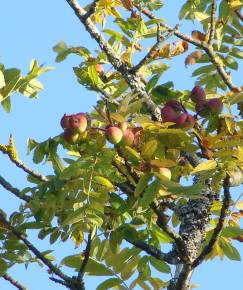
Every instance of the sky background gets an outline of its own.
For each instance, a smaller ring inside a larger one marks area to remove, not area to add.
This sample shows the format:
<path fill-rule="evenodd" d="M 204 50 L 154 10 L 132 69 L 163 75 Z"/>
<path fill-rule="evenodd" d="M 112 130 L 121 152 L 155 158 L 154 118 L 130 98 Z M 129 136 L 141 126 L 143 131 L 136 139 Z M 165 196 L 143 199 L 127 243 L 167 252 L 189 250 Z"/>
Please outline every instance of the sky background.
<path fill-rule="evenodd" d="M 44 174 L 49 174 L 50 167 L 43 165 L 35 166 L 31 161 L 31 157 L 26 155 L 27 149 L 27 141 L 29 137 L 42 141 L 61 133 L 59 121 L 64 113 L 89 112 L 95 103 L 97 97 L 95 93 L 88 91 L 77 83 L 72 67 L 77 65 L 82 60 L 76 56 L 69 57 L 66 61 L 59 64 L 54 63 L 56 54 L 51 49 L 62 39 L 69 45 L 84 45 L 94 50 L 97 46 L 89 37 L 67 4 L 65 0 L 53 0 L 31 1 L 27 0 L 15 1 L 8 1 L 1 1 L 0 6 L 1 15 L 0 20 L 0 60 L 7 68 L 12 67 L 20 68 L 24 75 L 28 72 L 30 60 L 34 58 L 48 66 L 54 66 L 56 70 L 46 73 L 38 79 L 44 84 L 44 88 L 38 100 L 30 100 L 20 95 L 13 95 L 12 100 L 12 111 L 9 115 L 0 107 L 0 143 L 7 143 L 11 132 L 14 137 L 19 154 L 22 160 Z M 242 262 L 231 261 L 226 258 L 223 264 L 218 258 L 211 262 L 204 263 L 196 270 L 191 281 L 201 285 L 200 290 L 214 290 L 218 289 L 225 290 L 238 290 L 243 283 L 242 268 Z M 42 269 L 35 265 L 30 265 L 26 272 L 24 266 L 16 266 L 8 272 L 30 290 L 51 290 L 65 289 L 61 286 L 50 282 L 45 268 Z M 184 57 L 176 57 L 171 64 L 173 68 L 165 73 L 160 82 L 173 81 L 177 89 L 192 89 L 195 80 L 189 77 L 195 68 L 184 69 Z M 25 175 L 8 161 L 7 157 L 0 154 L 0 174 L 20 189 L 26 187 Z M 66 255 L 71 255 L 77 252 L 72 244 L 59 243 L 55 246 L 48 246 L 48 240 L 38 241 L 31 235 L 31 240 L 37 244 L 40 250 L 55 249 L 55 254 L 59 260 Z M 177 24 L 177 13 L 180 6 L 184 1 L 175 1 L 171 0 L 161 12 L 160 17 L 166 18 L 171 26 Z M 1 207 L 9 213 L 17 209 L 19 200 L 1 188 Z M 100 278 L 88 277 L 85 280 L 87 289 L 95 289 L 100 282 Z M 7 290 L 14 289 L 9 283 L 0 278 L 0 289 Z M 182 25 L 181 30 L 187 32 L 193 30 L 191 21 Z M 242 80 L 242 68 L 234 77 L 235 84 L 239 85 Z M 243 246 L 238 243 L 238 247 L 241 253 Z M 80 1 L 81 4 L 88 1 Z"/>

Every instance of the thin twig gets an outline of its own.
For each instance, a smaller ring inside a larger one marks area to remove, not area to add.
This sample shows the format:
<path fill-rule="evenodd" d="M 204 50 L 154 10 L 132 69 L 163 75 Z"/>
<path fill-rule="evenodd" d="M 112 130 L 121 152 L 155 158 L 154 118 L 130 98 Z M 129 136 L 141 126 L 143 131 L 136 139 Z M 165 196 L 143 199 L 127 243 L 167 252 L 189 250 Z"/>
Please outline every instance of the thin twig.
<path fill-rule="evenodd" d="M 230 206 L 230 203 L 231 197 L 229 189 L 230 187 L 229 177 L 226 177 L 224 180 L 223 184 L 224 192 L 224 197 L 223 204 L 221 210 L 219 219 L 217 224 L 214 230 L 210 240 L 201 253 L 193 263 L 192 265 L 194 269 L 196 267 L 203 262 L 204 258 L 210 253 L 224 225 L 224 222 L 227 216 L 227 212 Z"/>
<path fill-rule="evenodd" d="M 85 15 L 86 18 L 90 17 L 93 13 L 94 14 L 96 6 L 99 1 L 100 0 L 96 0 L 94 1 L 90 4 L 88 6 L 86 10 L 87 11 Z"/>
<path fill-rule="evenodd" d="M 212 62 L 215 66 L 219 74 L 224 82 L 228 87 L 231 91 L 241 92 L 241 88 L 239 87 L 234 86 L 229 76 L 226 72 L 224 68 L 216 54 L 214 52 L 211 46 L 207 43 L 193 38 L 183 33 L 182 33 L 178 30 L 177 29 L 174 33 L 177 37 L 190 43 L 204 50 L 208 55 Z M 156 19 L 156 16 L 152 13 L 146 9 L 142 8 L 138 7 L 140 6 L 135 5 L 138 10 L 139 10 L 150 19 Z M 173 28 L 164 22 L 162 22 L 158 25 L 160 25 L 169 31 L 173 31 Z"/>
<path fill-rule="evenodd" d="M 243 22 L 243 16 L 240 10 L 240 9 L 236 10 L 235 11 L 236 15 L 237 15 L 242 22 Z"/>
<path fill-rule="evenodd" d="M 144 57 L 136 66 L 132 67 L 130 71 L 133 73 L 137 72 L 138 70 L 146 64 L 153 60 L 161 44 L 167 40 L 174 34 L 176 30 L 178 30 L 179 25 L 176 25 L 174 29 L 167 34 L 164 38 L 162 37 L 158 37 L 158 39 L 156 43 L 155 44 Z"/>
<path fill-rule="evenodd" d="M 119 56 L 105 39 L 89 17 L 85 18 L 86 12 L 79 4 L 78 1 L 74 0 L 65 0 L 73 10 L 79 19 L 91 36 L 91 37 L 95 39 L 99 45 L 102 51 L 106 54 L 108 59 L 115 69 L 120 72 L 132 90 L 140 96 L 150 112 L 153 117 L 158 121 L 162 121 L 160 108 L 152 101 L 150 97 L 147 93 L 145 89 L 145 85 L 138 74 L 131 74 L 127 65 Z"/>
<path fill-rule="evenodd" d="M 0 175 L 0 184 L 8 191 L 12 193 L 17 197 L 20 199 L 25 200 L 23 201 L 29 202 L 31 199 L 32 198 L 28 196 L 23 194 L 22 193 L 20 190 L 14 187 Z"/>
<path fill-rule="evenodd" d="M 56 283 L 60 284 L 70 289 L 69 285 L 62 280 L 52 277 L 49 277 L 49 279 Z"/>
<path fill-rule="evenodd" d="M 208 44 L 211 45 L 212 45 L 214 39 L 216 23 L 216 8 L 217 10 L 216 0 L 212 0 L 211 9 L 211 15 L 210 26 L 209 35 Z"/>
<path fill-rule="evenodd" d="M 10 275 L 6 274 L 5 274 L 1 277 L 3 278 L 7 281 L 9 282 L 18 289 L 21 290 L 27 290 L 27 288 L 19 283 L 17 280 L 13 279 Z"/>
<path fill-rule="evenodd" d="M 91 231 L 88 235 L 88 238 L 86 248 L 84 252 L 84 259 L 81 265 L 80 270 L 79 270 L 77 279 L 80 281 L 82 281 L 85 271 L 85 269 L 87 265 L 89 258 L 91 247 L 92 241 L 91 236 L 92 238 L 92 234 Z"/>
<path fill-rule="evenodd" d="M 5 219 L 3 215 L 0 214 L 0 220 L 6 227 L 8 229 L 20 240 L 24 243 L 27 248 L 40 260 L 48 267 L 51 272 L 55 274 L 66 282 L 67 284 L 72 285 L 77 284 L 74 280 L 66 275 L 59 269 L 50 262 L 51 261 L 47 259 L 25 236 L 25 235 L 20 232 L 13 227 L 11 226 L 10 222 Z"/>
<path fill-rule="evenodd" d="M 12 136 L 10 136 L 10 144 L 8 145 L 4 145 L 0 144 L 0 151 L 8 156 L 13 163 L 27 173 L 32 176 L 36 178 L 41 181 L 45 181 L 44 182 L 48 181 L 48 178 L 32 169 L 28 167 L 25 163 L 20 160 L 19 159 L 17 155 L 18 155 L 14 146 Z"/>
<path fill-rule="evenodd" d="M 159 260 L 164 261 L 170 264 L 175 264 L 178 262 L 178 258 L 175 257 L 171 255 L 171 252 L 167 253 L 164 253 L 155 247 L 144 242 L 139 240 L 132 240 L 128 238 L 125 238 L 125 240 L 133 245 L 138 248 L 144 251 L 148 254 Z"/>

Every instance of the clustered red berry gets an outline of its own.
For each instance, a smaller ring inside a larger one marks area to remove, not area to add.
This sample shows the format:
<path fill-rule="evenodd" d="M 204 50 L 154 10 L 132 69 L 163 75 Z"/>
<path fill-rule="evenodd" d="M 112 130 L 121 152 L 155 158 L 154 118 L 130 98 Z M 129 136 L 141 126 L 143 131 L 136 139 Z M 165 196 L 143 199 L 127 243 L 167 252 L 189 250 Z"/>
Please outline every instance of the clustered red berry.
<path fill-rule="evenodd" d="M 163 122 L 173 122 L 175 123 L 177 127 L 186 128 L 190 128 L 194 126 L 195 121 L 194 117 L 186 112 L 184 108 L 179 101 L 175 100 L 169 100 L 161 110 L 161 113 Z"/>
<path fill-rule="evenodd" d="M 86 114 L 84 113 L 76 113 L 78 114 L 68 115 L 67 116 L 65 113 L 60 122 L 61 126 L 64 130 L 63 136 L 65 140 L 66 141 L 71 144 L 72 144 L 76 143 L 79 139 L 80 135 L 86 131 L 88 123 L 88 118 Z"/>
<path fill-rule="evenodd" d="M 206 94 L 203 88 L 202 87 L 197 85 L 192 90 L 190 96 L 191 100 L 195 103 L 195 109 L 198 115 L 202 116 L 203 117 L 208 117 L 213 115 L 217 115 L 221 113 L 223 109 L 223 103 L 221 99 L 217 98 L 206 100 Z"/>

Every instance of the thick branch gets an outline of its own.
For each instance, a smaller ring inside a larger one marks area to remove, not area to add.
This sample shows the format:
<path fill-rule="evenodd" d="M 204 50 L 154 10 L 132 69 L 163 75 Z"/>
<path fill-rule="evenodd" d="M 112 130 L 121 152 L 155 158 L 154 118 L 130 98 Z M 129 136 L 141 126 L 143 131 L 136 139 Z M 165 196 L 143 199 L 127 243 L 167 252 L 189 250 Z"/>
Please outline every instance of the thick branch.
<path fill-rule="evenodd" d="M 240 92 L 242 88 L 234 86 L 229 76 L 226 72 L 224 68 L 216 54 L 214 52 L 212 48 L 208 43 L 197 40 L 183 33 L 182 33 L 178 30 L 177 29 L 174 33 L 177 37 L 190 43 L 204 50 L 208 55 L 212 62 L 215 66 L 219 74 L 224 82 L 228 87 L 231 90 L 239 92 Z M 156 19 L 156 16 L 151 13 L 151 12 L 147 10 L 142 8 L 141 10 L 139 6 L 136 6 L 141 12 L 149 18 L 152 19 Z M 159 24 L 170 32 L 173 31 L 173 28 L 167 24 L 163 22 Z"/>
<path fill-rule="evenodd" d="M 193 263 L 193 267 L 195 268 L 196 267 L 203 262 L 204 258 L 210 253 L 223 227 L 224 223 L 225 220 L 227 216 L 227 212 L 230 206 L 231 195 L 230 194 L 229 187 L 230 189 L 229 177 L 226 177 L 223 184 L 224 192 L 224 198 L 223 203 L 220 214 L 219 220 L 214 230 L 211 238 L 208 244 L 203 250 L 201 253 Z"/>
<path fill-rule="evenodd" d="M 216 4 L 216 0 L 212 0 L 211 9 L 211 14 L 210 27 L 208 43 L 210 45 L 212 45 L 214 39 L 216 23 L 216 10 L 217 6 Z"/>
<path fill-rule="evenodd" d="M 145 86 L 138 74 L 131 74 L 127 66 L 121 58 L 117 55 L 113 49 L 105 39 L 89 17 L 86 18 L 86 11 L 80 6 L 76 0 L 66 0 L 66 1 L 74 11 L 78 18 L 83 24 L 91 36 L 91 37 L 95 39 L 99 45 L 102 51 L 105 52 L 110 62 L 117 71 L 120 72 L 130 87 L 132 89 L 141 96 L 148 109 L 152 115 L 156 120 L 161 121 L 161 115 L 160 108 L 154 104 L 150 97 L 145 90 Z"/>
<path fill-rule="evenodd" d="M 12 193 L 17 197 L 20 199 L 25 200 L 23 201 L 29 202 L 31 199 L 32 198 L 26 195 L 22 194 L 20 190 L 14 187 L 7 181 L 1 176 L 0 177 L 0 184 L 7 190 Z"/>
<path fill-rule="evenodd" d="M 170 264 L 176 264 L 178 261 L 178 257 L 173 256 L 171 252 L 167 253 L 164 253 L 155 247 L 144 242 L 140 240 L 131 240 L 127 238 L 124 239 L 129 243 L 130 243 L 136 247 L 144 251 L 148 254 L 159 260 L 164 261 Z"/>
<path fill-rule="evenodd" d="M 169 284 L 168 290 L 189 290 L 191 289 L 190 285 L 190 281 L 193 269 L 192 271 L 192 269 L 190 265 L 183 264 L 185 265 L 177 265 L 179 266 L 178 277 L 176 273 L 176 275 L 175 278 L 170 281 L 170 286 Z"/>
<path fill-rule="evenodd" d="M 15 287 L 20 290 L 27 290 L 27 288 L 19 283 L 19 282 L 14 279 L 9 275 L 7 274 L 5 274 L 1 277 L 4 279 L 9 282 Z"/>

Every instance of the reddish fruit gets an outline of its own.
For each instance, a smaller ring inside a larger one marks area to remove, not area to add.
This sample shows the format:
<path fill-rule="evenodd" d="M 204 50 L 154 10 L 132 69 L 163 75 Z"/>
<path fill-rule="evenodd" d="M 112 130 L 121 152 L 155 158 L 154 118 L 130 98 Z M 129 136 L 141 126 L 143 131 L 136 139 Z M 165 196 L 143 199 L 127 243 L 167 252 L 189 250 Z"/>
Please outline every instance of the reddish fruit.
<path fill-rule="evenodd" d="M 184 51 L 187 51 L 189 47 L 189 45 L 187 41 L 182 41 L 182 45 L 184 49 Z"/>
<path fill-rule="evenodd" d="M 81 133 L 85 132 L 85 131 L 87 127 L 87 119 L 86 114 L 82 113 L 78 113 L 78 114 L 70 116 L 69 124 L 69 128 L 75 132 L 77 132 Z"/>
<path fill-rule="evenodd" d="M 70 144 L 75 144 L 78 140 L 79 138 L 79 134 L 78 133 L 74 133 L 74 132 L 68 129 L 65 129 L 64 133 L 63 134 L 64 140 Z"/>
<path fill-rule="evenodd" d="M 222 100 L 217 98 L 212 98 L 214 99 L 210 99 L 205 105 L 205 107 L 209 109 L 210 113 L 213 114 L 217 115 L 221 113 L 223 109 L 223 104 Z"/>
<path fill-rule="evenodd" d="M 186 128 L 193 127 L 195 123 L 195 120 L 193 116 L 187 113 L 183 113 L 177 117 L 176 121 L 176 125 L 179 127 Z"/>
<path fill-rule="evenodd" d="M 70 115 L 68 115 L 64 114 L 60 122 L 61 127 L 64 129 L 69 127 L 69 125 Z"/>
<path fill-rule="evenodd" d="M 196 86 L 192 89 L 190 97 L 192 101 L 196 103 L 201 102 L 206 99 L 206 94 L 203 88 L 202 87 L 197 85 L 198 86 Z"/>
<path fill-rule="evenodd" d="M 185 111 L 183 107 L 179 101 L 175 100 L 170 100 L 164 105 L 167 106 L 168 106 L 172 108 L 177 112 L 177 111 L 182 112 L 180 111 L 184 112 Z"/>
<path fill-rule="evenodd" d="M 102 64 L 98 63 L 99 64 L 95 64 L 95 67 L 96 71 L 99 75 L 103 75 L 104 74 L 104 70 Z"/>
<path fill-rule="evenodd" d="M 132 146 L 134 142 L 134 137 L 135 139 L 133 131 L 130 129 L 126 129 L 123 136 L 123 141 L 124 145 Z"/>
<path fill-rule="evenodd" d="M 105 130 L 106 137 L 109 142 L 113 144 L 118 144 L 121 140 L 123 136 L 123 133 L 121 129 L 115 126 L 110 125 L 106 127 L 106 132 Z"/>
<path fill-rule="evenodd" d="M 175 110 L 170 106 L 165 106 L 163 109 L 162 107 L 161 114 L 163 122 L 175 122 L 176 118 L 177 118 L 177 114 Z"/>

